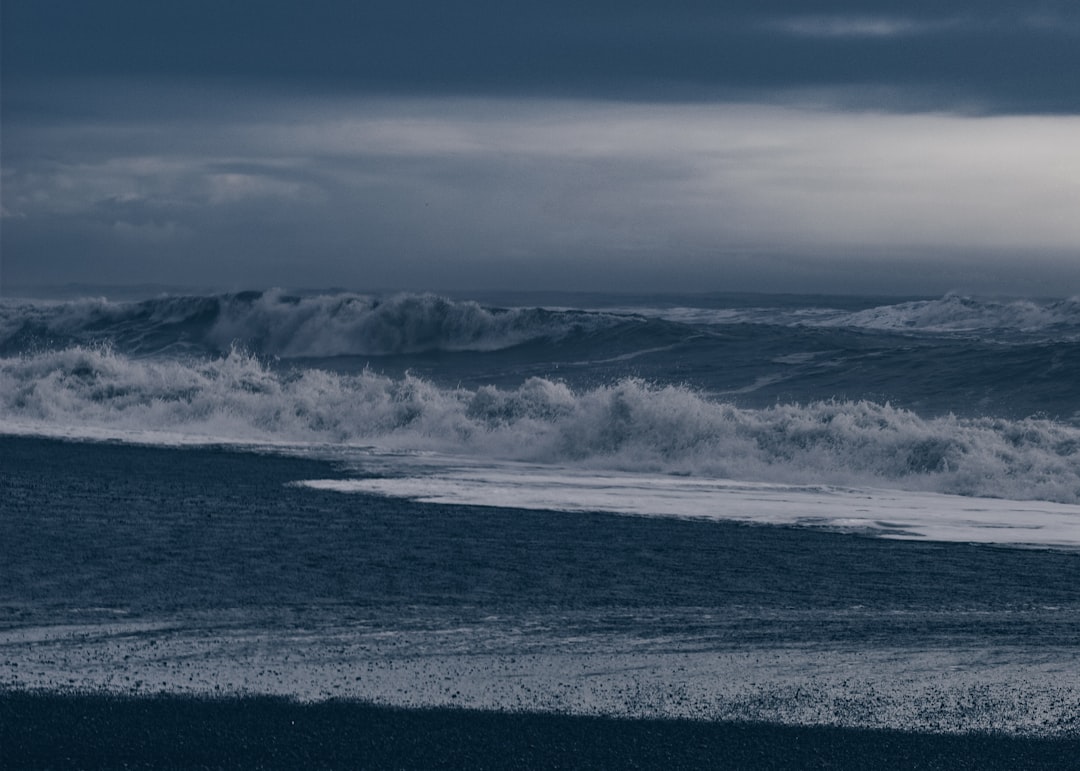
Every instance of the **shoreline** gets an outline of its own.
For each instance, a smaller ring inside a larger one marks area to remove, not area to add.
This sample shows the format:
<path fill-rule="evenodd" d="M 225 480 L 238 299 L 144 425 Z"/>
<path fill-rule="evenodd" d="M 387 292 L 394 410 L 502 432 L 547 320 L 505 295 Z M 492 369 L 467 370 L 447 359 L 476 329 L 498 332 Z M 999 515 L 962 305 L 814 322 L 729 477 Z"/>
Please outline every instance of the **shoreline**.
<path fill-rule="evenodd" d="M 1070 768 L 1080 747 L 1075 670 L 1080 613 L 1074 589 L 1078 554 L 884 539 L 803 529 L 688 520 L 444 505 L 310 490 L 289 483 L 336 473 L 332 462 L 211 449 L 174 449 L 0 437 L 5 534 L 0 551 L 6 579 L 0 596 L 0 767 L 440 767 L 717 767 L 875 767 Z"/>

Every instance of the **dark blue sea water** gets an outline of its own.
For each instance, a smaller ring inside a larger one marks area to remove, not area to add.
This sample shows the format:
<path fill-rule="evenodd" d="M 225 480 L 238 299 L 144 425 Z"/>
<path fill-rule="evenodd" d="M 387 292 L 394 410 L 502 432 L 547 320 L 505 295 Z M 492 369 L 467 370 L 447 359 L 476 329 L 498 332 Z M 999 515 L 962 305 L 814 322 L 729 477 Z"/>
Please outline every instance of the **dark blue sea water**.
<path fill-rule="evenodd" d="M 0 312 L 0 687 L 343 696 L 392 703 L 751 720 L 1062 736 L 1076 734 L 1080 691 L 1080 301 L 966 298 L 516 295 L 464 297 L 267 292 L 140 299 L 2 300 Z"/>

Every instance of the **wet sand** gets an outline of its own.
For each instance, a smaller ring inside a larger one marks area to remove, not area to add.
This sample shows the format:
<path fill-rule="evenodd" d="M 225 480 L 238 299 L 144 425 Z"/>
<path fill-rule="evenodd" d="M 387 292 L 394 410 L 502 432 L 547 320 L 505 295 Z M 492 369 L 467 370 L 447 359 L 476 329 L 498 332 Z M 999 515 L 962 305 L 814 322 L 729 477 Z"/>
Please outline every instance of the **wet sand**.
<path fill-rule="evenodd" d="M 297 488 L 291 481 L 348 474 L 324 462 L 203 448 L 169 449 L 0 436 L 0 767 L 428 767 L 1072 768 L 1080 748 L 1078 553 L 887 540 L 784 527 L 428 504 Z"/>

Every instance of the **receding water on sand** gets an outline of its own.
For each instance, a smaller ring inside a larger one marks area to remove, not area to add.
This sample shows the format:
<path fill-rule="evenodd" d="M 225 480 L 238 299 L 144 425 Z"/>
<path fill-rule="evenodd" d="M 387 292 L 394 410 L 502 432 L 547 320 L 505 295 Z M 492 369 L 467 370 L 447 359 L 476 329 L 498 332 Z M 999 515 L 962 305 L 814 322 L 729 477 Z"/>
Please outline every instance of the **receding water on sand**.
<path fill-rule="evenodd" d="M 321 491 L 293 484 L 304 478 L 328 478 L 334 467 L 322 462 L 223 450 L 165 449 L 7 437 L 3 442 L 6 581 L 0 647 L 6 689 L 100 689 L 119 693 L 270 694 L 306 699 L 351 698 L 394 706 L 445 706 L 627 716 L 667 717 L 1063 737 L 1074 734 L 1080 707 L 1080 613 L 1075 586 L 1080 554 L 891 540 L 794 528 L 605 514 L 441 505 Z"/>

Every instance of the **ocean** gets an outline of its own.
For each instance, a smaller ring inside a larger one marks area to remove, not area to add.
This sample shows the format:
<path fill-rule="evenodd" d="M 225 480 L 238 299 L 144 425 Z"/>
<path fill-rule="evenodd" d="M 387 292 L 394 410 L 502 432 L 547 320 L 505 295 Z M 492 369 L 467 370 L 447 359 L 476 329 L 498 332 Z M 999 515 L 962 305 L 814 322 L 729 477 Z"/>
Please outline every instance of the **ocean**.
<path fill-rule="evenodd" d="M 887 729 L 943 734 L 994 732 L 1017 737 L 1076 737 L 1080 724 L 1080 300 L 759 295 L 377 294 L 271 291 L 222 294 L 0 300 L 0 688 L 12 691 L 276 695 L 311 701 L 353 699 L 381 705 Z"/>

